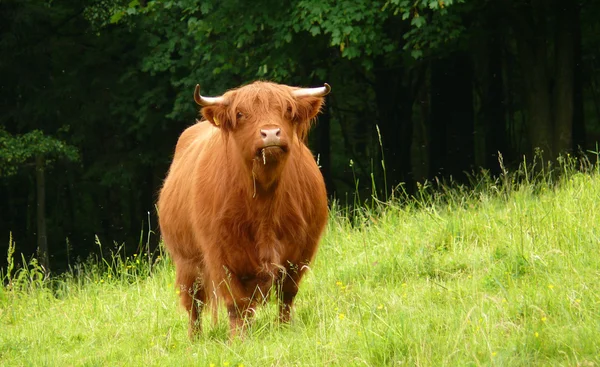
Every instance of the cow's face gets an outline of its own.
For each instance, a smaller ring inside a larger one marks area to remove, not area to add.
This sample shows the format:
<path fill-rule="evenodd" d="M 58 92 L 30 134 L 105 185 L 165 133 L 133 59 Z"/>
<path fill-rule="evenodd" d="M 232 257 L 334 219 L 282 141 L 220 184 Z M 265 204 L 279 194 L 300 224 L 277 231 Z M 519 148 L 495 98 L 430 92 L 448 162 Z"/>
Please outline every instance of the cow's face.
<path fill-rule="evenodd" d="M 263 82 L 257 82 L 226 93 L 222 97 L 203 99 L 198 93 L 196 99 L 199 104 L 205 100 L 209 102 L 219 102 L 206 105 L 202 110 L 203 116 L 216 126 L 222 129 L 233 142 L 246 165 L 255 177 L 267 185 L 280 174 L 289 156 L 304 143 L 312 121 L 319 112 L 323 102 L 323 97 L 329 90 L 329 86 L 311 89 L 300 89 L 278 84 Z"/>

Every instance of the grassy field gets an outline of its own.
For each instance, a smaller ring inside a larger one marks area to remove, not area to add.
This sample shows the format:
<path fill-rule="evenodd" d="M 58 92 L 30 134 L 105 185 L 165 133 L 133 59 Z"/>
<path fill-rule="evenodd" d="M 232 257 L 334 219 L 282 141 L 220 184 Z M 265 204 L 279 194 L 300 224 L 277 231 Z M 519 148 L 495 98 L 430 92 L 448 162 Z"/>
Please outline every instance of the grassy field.
<path fill-rule="evenodd" d="M 510 175 L 496 182 L 482 179 L 472 190 L 448 189 L 422 195 L 401 205 L 380 204 L 357 215 L 353 226 L 342 212 L 335 209 L 315 263 L 299 292 L 293 324 L 279 327 L 274 303 L 261 309 L 245 340 L 228 343 L 224 309 L 216 328 L 204 317 L 205 334 L 195 343 L 187 339 L 187 315 L 180 305 L 173 285 L 174 271 L 168 259 L 159 258 L 150 276 L 144 254 L 114 260 L 114 264 L 88 264 L 80 268 L 79 275 L 66 275 L 50 281 L 41 281 L 34 265 L 11 276 L 11 285 L 0 287 L 0 366 L 177 366 L 380 366 L 384 365 L 453 366 L 486 365 L 511 366 L 600 366 L 600 175 L 592 170 L 589 174 L 569 173 L 557 184 L 547 178 L 531 181 L 523 174 L 518 185 Z"/>

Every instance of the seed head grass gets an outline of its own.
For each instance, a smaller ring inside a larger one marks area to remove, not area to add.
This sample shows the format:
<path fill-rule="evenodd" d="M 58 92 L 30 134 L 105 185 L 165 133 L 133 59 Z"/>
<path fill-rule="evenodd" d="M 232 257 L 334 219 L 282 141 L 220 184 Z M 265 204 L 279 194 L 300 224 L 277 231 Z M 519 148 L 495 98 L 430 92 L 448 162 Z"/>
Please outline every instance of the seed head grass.
<path fill-rule="evenodd" d="M 187 340 L 187 313 L 179 306 L 174 270 L 167 256 L 150 258 L 142 253 L 126 257 L 114 253 L 112 262 L 90 261 L 62 276 L 46 279 L 35 262 L 3 275 L 5 281 L 0 290 L 0 361 L 6 366 L 105 366 L 159 366 L 182 365 L 207 366 L 372 366 L 398 365 L 441 366 L 487 365 L 512 366 L 562 365 L 599 366 L 600 358 L 600 175 L 592 169 L 586 173 L 568 172 L 559 179 L 488 181 L 471 190 L 449 187 L 402 200 L 396 198 L 356 212 L 349 219 L 348 212 L 333 204 L 330 221 L 318 254 L 300 288 L 291 325 L 279 326 L 274 302 L 260 308 L 244 339 L 228 343 L 228 325 L 224 309 L 220 310 L 219 322 L 214 327 L 208 314 L 203 319 L 204 334 L 196 341 Z"/>

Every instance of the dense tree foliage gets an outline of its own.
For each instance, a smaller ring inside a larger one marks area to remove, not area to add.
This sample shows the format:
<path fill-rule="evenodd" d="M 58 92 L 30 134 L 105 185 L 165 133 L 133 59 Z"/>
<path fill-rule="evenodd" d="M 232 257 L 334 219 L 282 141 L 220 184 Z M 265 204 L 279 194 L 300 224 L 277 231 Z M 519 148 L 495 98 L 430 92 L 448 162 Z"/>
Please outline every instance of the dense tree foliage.
<path fill-rule="evenodd" d="M 156 228 L 154 203 L 179 133 L 198 116 L 192 97 L 193 85 L 200 83 L 204 95 L 215 95 L 255 79 L 266 79 L 293 85 L 314 86 L 327 82 L 334 87 L 309 143 L 322 168 L 330 194 L 345 203 L 358 186 L 361 200 L 373 193 L 385 198 L 400 183 L 409 193 L 417 182 L 438 177 L 466 180 L 466 173 L 483 169 L 499 173 L 498 151 L 510 165 L 540 150 L 547 161 L 564 152 L 575 153 L 596 149 L 600 134 L 599 25 L 600 5 L 597 1 L 535 0 L 380 0 L 376 1 L 300 0 L 289 1 L 191 0 L 106 0 L 90 1 L 6 0 L 0 3 L 0 234 L 0 250 L 6 248 L 10 230 L 21 253 L 50 253 L 50 266 L 59 269 L 97 249 L 96 243 L 138 246 L 141 232 Z"/>

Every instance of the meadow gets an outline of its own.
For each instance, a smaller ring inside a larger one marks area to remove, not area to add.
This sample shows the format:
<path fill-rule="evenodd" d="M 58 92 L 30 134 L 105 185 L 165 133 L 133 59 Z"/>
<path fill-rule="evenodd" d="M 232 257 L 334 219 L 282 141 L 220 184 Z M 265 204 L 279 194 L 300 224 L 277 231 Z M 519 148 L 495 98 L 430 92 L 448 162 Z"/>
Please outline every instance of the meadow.
<path fill-rule="evenodd" d="M 600 173 L 596 164 L 581 171 L 566 163 L 560 176 L 523 168 L 492 181 L 486 174 L 478 176 L 468 188 L 458 185 L 423 185 L 415 196 L 400 197 L 384 202 L 369 200 L 366 208 L 352 211 L 333 205 L 331 219 L 313 267 L 301 286 L 291 326 L 278 325 L 274 302 L 260 309 L 244 340 L 228 341 L 228 327 L 224 309 L 215 327 L 207 314 L 204 318 L 204 334 L 194 342 L 187 338 L 187 314 L 179 305 L 174 284 L 174 268 L 165 254 L 150 258 L 142 251 L 136 254 L 115 253 L 110 261 L 87 261 L 62 275 L 45 279 L 34 260 L 26 268 L 3 270 L 0 291 L 0 365 L 7 366 L 294 366 L 549 366 L 600 366 Z M 11 247 L 8 257 L 18 259 L 18 248 Z"/>

